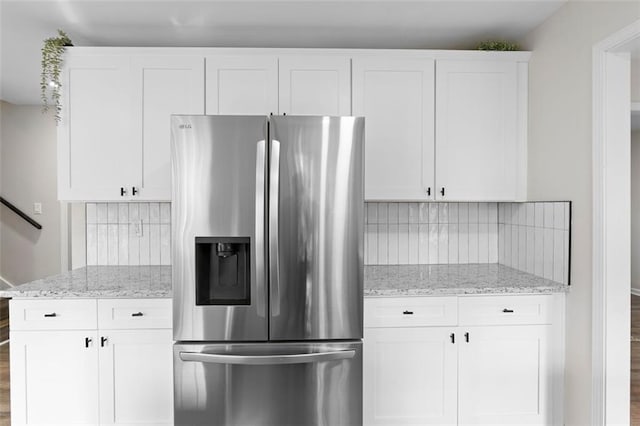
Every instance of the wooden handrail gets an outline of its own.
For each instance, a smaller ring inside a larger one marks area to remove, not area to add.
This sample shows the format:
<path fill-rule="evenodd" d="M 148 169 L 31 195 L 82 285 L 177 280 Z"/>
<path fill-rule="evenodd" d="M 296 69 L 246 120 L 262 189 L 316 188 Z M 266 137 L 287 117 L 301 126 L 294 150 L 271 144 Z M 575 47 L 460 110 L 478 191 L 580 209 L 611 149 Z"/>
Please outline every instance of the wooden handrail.
<path fill-rule="evenodd" d="M 8 201 L 2 197 L 0 197 L 0 202 L 3 204 L 19 216 L 37 229 L 39 230 L 43 227 L 37 222 L 31 218 L 26 214 L 18 208 Z"/>

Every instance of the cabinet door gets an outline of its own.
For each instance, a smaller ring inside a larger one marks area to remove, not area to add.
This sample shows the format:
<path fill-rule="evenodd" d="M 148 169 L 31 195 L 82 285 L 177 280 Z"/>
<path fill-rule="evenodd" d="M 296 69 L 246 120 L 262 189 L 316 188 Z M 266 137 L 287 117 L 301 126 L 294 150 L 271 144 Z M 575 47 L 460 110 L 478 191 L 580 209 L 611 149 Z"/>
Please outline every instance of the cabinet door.
<path fill-rule="evenodd" d="M 136 135 L 142 139 L 141 144 L 137 144 L 131 149 L 141 149 L 139 156 L 143 159 L 138 166 L 141 173 L 137 180 L 131 181 L 128 185 L 136 187 L 136 195 L 130 194 L 132 199 L 155 200 L 171 200 L 170 139 L 170 118 L 171 114 L 194 115 L 204 114 L 204 92 L 205 88 L 204 71 L 204 58 L 185 56 L 168 56 L 164 57 L 138 57 L 131 59 L 134 78 L 135 117 Z"/>
<path fill-rule="evenodd" d="M 298 57 L 281 57 L 279 61 L 279 104 L 280 114 L 297 115 L 314 115 L 343 116 L 351 114 L 351 79 L 350 58 L 346 57 L 316 56 L 300 56 Z"/>
<path fill-rule="evenodd" d="M 457 414 L 456 390 L 457 376 L 457 342 L 452 344 L 450 336 L 452 329 L 440 327 L 428 328 L 366 328 L 364 334 L 364 424 L 369 425 L 398 425 L 402 424 L 417 425 L 433 424 L 438 425 L 456 424 Z"/>
<path fill-rule="evenodd" d="M 96 340 L 97 336 L 95 331 L 25 331 L 23 332 L 11 332 L 10 340 L 11 414 L 13 425 L 49 425 L 98 424 L 98 353 L 96 349 Z M 87 346 L 85 338 L 91 339 Z"/>
<path fill-rule="evenodd" d="M 168 330 L 100 330 L 99 364 L 100 368 L 100 424 L 131 425 L 140 424 L 173 425 L 173 398 L 172 331 Z"/>
<path fill-rule="evenodd" d="M 518 115 L 517 62 L 437 61 L 436 68 L 436 169 L 437 198 L 441 200 L 513 200 L 517 198 L 518 137 L 516 120 Z"/>
<path fill-rule="evenodd" d="M 121 200 L 120 189 L 140 180 L 142 153 L 139 137 L 133 132 L 130 57 L 105 55 L 93 56 L 77 56 L 69 55 L 66 61 L 63 78 L 63 119 L 58 128 L 58 197 L 62 200 Z"/>
<path fill-rule="evenodd" d="M 365 116 L 365 200 L 433 200 L 434 183 L 434 60 L 405 60 L 386 58 L 353 58 L 353 116 Z"/>
<path fill-rule="evenodd" d="M 459 344 L 459 416 L 460 424 L 502 424 L 506 425 L 527 424 L 551 424 L 550 406 L 551 398 L 551 379 L 548 347 L 550 326 L 490 326 L 468 328 L 469 342 Z"/>
<path fill-rule="evenodd" d="M 213 115 L 217 114 L 228 115 L 266 115 L 278 113 L 278 58 L 269 56 L 210 56 L 206 58 L 206 114 Z"/>

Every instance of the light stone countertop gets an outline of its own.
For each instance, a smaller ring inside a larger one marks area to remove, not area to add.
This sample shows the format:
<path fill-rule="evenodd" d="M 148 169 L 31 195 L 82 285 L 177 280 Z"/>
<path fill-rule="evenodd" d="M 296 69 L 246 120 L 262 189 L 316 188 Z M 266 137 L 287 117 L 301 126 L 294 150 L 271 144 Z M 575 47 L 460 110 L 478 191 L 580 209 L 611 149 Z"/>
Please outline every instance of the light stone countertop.
<path fill-rule="evenodd" d="M 88 266 L 14 287 L 14 288 L 0 291 L 0 297 L 9 298 L 29 298 L 33 297 L 52 298 L 172 298 L 171 266 Z"/>
<path fill-rule="evenodd" d="M 466 265 L 388 265 L 364 266 L 364 297 L 385 296 L 406 296 L 478 294 L 559 293 L 568 292 L 569 286 L 549 280 L 499 264 L 470 264 Z"/>

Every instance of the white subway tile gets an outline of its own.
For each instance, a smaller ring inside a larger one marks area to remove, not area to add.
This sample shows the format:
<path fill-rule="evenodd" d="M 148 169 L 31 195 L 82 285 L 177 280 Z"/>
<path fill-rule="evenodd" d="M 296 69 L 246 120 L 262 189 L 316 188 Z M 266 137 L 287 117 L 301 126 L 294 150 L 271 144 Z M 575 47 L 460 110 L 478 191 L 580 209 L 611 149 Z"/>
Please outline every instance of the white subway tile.
<path fill-rule="evenodd" d="M 97 224 L 97 265 L 108 265 L 108 231 L 107 224 Z"/>
<path fill-rule="evenodd" d="M 118 265 L 129 265 L 129 225 L 125 223 L 123 225 L 122 223 L 118 225 Z"/>
<path fill-rule="evenodd" d="M 469 263 L 469 223 L 460 223 L 458 227 L 458 263 L 465 264 Z"/>
<path fill-rule="evenodd" d="M 381 265 L 385 265 L 389 264 L 388 249 L 388 226 L 385 222 L 385 224 L 379 224 L 377 230 L 377 264 Z"/>
<path fill-rule="evenodd" d="M 107 236 L 108 240 L 107 244 L 108 248 L 107 259 L 107 265 L 118 265 L 118 253 L 119 249 L 118 234 L 118 224 L 108 224 L 107 227 Z M 117 214 L 117 208 L 116 211 Z"/>
<path fill-rule="evenodd" d="M 429 224 L 420 224 L 419 227 L 419 264 L 429 264 Z"/>
<path fill-rule="evenodd" d="M 567 202 L 564 202 L 565 206 L 564 213 L 565 211 L 564 226 L 563 230 L 570 230 L 570 221 L 571 203 Z"/>
<path fill-rule="evenodd" d="M 97 224 L 87 224 L 86 231 L 86 265 L 97 265 L 97 249 L 98 245 L 97 238 Z"/>
<path fill-rule="evenodd" d="M 170 224 L 171 222 L 171 203 L 160 203 L 160 223 L 165 224 Z"/>
<path fill-rule="evenodd" d="M 96 207 L 96 214 L 97 220 L 95 221 L 99 224 L 106 224 L 108 221 L 108 205 L 105 203 L 98 203 Z"/>
<path fill-rule="evenodd" d="M 465 224 L 469 223 L 469 203 L 459 203 L 458 206 L 458 223 L 461 224 Z"/>
<path fill-rule="evenodd" d="M 527 252 L 526 261 L 526 266 L 525 271 L 532 274 L 535 272 L 534 266 L 535 256 L 535 228 L 531 227 L 526 227 L 526 254 Z"/>
<path fill-rule="evenodd" d="M 478 263 L 489 263 L 489 249 L 488 226 L 487 222 L 478 224 Z"/>
<path fill-rule="evenodd" d="M 511 267 L 512 263 L 511 257 L 512 253 L 511 245 L 512 247 L 512 235 L 513 225 L 505 224 L 505 233 L 504 252 L 505 250 L 504 257 L 504 264 Z"/>
<path fill-rule="evenodd" d="M 419 224 L 409 224 L 409 264 L 419 264 Z M 417 205 L 417 203 L 412 203 L 412 205 Z"/>
<path fill-rule="evenodd" d="M 365 224 L 376 224 L 378 220 L 378 208 L 377 203 L 371 202 L 367 203 L 365 203 Z"/>
<path fill-rule="evenodd" d="M 388 258 L 389 264 L 394 265 L 398 264 L 399 260 L 399 231 L 398 224 L 389 224 L 388 241 Z"/>
<path fill-rule="evenodd" d="M 534 202 L 535 216 L 535 225 L 533 225 L 537 228 L 541 228 L 544 227 L 544 203 L 536 202 L 535 204 Z"/>
<path fill-rule="evenodd" d="M 514 268 L 518 268 L 519 258 L 519 251 L 518 253 L 519 245 L 519 225 L 512 225 L 511 238 L 511 262 L 510 266 Z"/>
<path fill-rule="evenodd" d="M 518 227 L 518 263 L 517 268 L 520 270 L 526 270 L 527 248 L 527 241 L 526 226 L 522 225 Z M 526 223 L 526 217 L 524 222 Z M 524 207 L 522 210 L 525 211 Z"/>
<path fill-rule="evenodd" d="M 389 203 L 377 203 L 378 205 L 378 223 L 386 224 L 389 223 Z"/>
<path fill-rule="evenodd" d="M 470 223 L 468 232 L 469 238 L 468 246 L 469 250 L 468 261 L 470 263 L 479 263 L 479 232 L 477 223 Z"/>
<path fill-rule="evenodd" d="M 563 244 L 564 252 L 564 258 L 563 283 L 565 284 L 569 284 L 570 264 L 570 250 L 569 231 L 565 230 L 567 231 L 563 231 L 564 245 Z"/>
<path fill-rule="evenodd" d="M 398 227 L 398 264 L 409 264 L 409 233 L 408 224 L 399 224 Z"/>
<path fill-rule="evenodd" d="M 498 263 L 498 223 L 491 223 L 488 225 L 489 239 L 489 256 L 488 263 Z"/>
<path fill-rule="evenodd" d="M 365 263 L 371 265 L 376 265 L 378 262 L 377 256 L 378 244 L 378 233 L 377 231 L 378 225 L 374 224 L 367 224 L 365 230 L 367 242 L 367 250 L 365 254 Z"/>
<path fill-rule="evenodd" d="M 171 265 L 171 224 L 162 224 L 160 226 L 161 236 L 160 234 L 161 243 L 161 252 L 160 261 L 161 265 Z M 161 211 L 161 219 L 162 217 L 162 209 Z"/>
<path fill-rule="evenodd" d="M 498 206 L 498 223 L 500 224 L 504 224 L 505 222 L 505 203 L 499 203 Z"/>
<path fill-rule="evenodd" d="M 544 276 L 544 229 L 540 227 L 535 227 L 534 230 L 534 269 L 534 274 L 538 276 Z M 536 211 L 536 217 L 538 217 L 537 210 Z"/>
<path fill-rule="evenodd" d="M 149 265 L 160 265 L 160 224 L 149 224 Z M 159 221 L 159 213 L 157 218 Z M 150 204 L 155 204 L 154 202 Z"/>
<path fill-rule="evenodd" d="M 140 204 L 138 203 L 130 203 L 129 206 L 129 222 L 132 223 L 138 222 L 140 219 L 139 208 Z"/>
<path fill-rule="evenodd" d="M 140 215 L 139 219 L 143 221 L 143 224 L 149 224 L 150 220 L 149 213 L 149 203 L 138 203 L 139 207 L 139 215 Z"/>
<path fill-rule="evenodd" d="M 478 222 L 479 211 L 478 210 L 478 203 L 469 203 L 469 224 L 477 224 Z"/>
<path fill-rule="evenodd" d="M 526 212 L 526 225 L 532 227 L 535 225 L 535 207 L 534 203 L 527 203 L 525 204 Z"/>
<path fill-rule="evenodd" d="M 504 203 L 504 213 L 505 211 L 504 218 L 504 223 L 510 225 L 512 224 L 512 204 L 510 203 Z"/>
<path fill-rule="evenodd" d="M 153 202 L 149 204 L 149 223 L 156 224 L 160 223 L 160 208 L 159 203 Z"/>
<path fill-rule="evenodd" d="M 489 222 L 488 209 L 488 204 L 483 202 L 482 203 L 478 203 L 478 223 L 481 224 L 486 224 Z"/>
<path fill-rule="evenodd" d="M 459 225 L 456 223 L 450 223 L 448 231 L 449 231 L 448 240 L 448 264 L 455 264 L 459 263 Z M 451 208 L 453 202 L 450 206 L 450 214 L 451 212 Z"/>
<path fill-rule="evenodd" d="M 565 219 L 564 210 L 564 203 L 560 202 L 555 202 L 557 203 L 553 203 L 554 213 L 553 224 L 553 228 L 560 230 L 564 229 L 564 223 Z"/>
<path fill-rule="evenodd" d="M 543 255 L 544 271 L 543 277 L 552 280 L 553 278 L 553 264 L 554 240 L 553 229 L 548 228 L 544 228 L 544 245 L 543 249 L 544 251 Z"/>
<path fill-rule="evenodd" d="M 86 203 L 86 223 L 89 224 L 96 224 L 97 222 L 97 214 L 96 209 L 97 207 L 95 203 Z"/>
<path fill-rule="evenodd" d="M 411 224 L 415 224 L 420 223 L 420 204 L 418 203 L 410 203 L 408 204 L 409 212 L 409 223 Z"/>
<path fill-rule="evenodd" d="M 127 203 L 118 203 L 118 223 L 120 224 L 124 224 L 129 222 L 129 204 Z"/>
<path fill-rule="evenodd" d="M 137 266 L 135 265 L 140 265 L 140 238 L 136 234 L 134 225 L 129 225 L 129 260 L 127 264 Z M 132 203 L 130 207 L 134 207 Z M 131 214 L 131 208 L 130 211 Z"/>
<path fill-rule="evenodd" d="M 439 203 L 438 212 L 438 223 L 445 224 L 447 224 L 449 221 L 448 213 L 449 205 L 448 203 Z"/>
<path fill-rule="evenodd" d="M 449 238 L 448 229 L 448 224 L 439 224 L 438 227 L 438 263 L 444 264 L 449 263 L 448 254 L 449 250 L 448 243 Z"/>
<path fill-rule="evenodd" d="M 453 224 L 457 224 L 459 220 L 459 212 L 458 214 L 459 207 L 459 203 L 450 203 L 448 204 L 449 214 L 449 222 L 447 223 Z"/>
<path fill-rule="evenodd" d="M 554 210 L 553 203 L 544 203 L 544 227 L 547 228 L 553 228 Z"/>
<path fill-rule="evenodd" d="M 525 226 L 527 222 L 526 209 L 526 204 L 522 203 L 518 203 L 517 205 L 518 213 L 518 221 L 519 225 L 524 226 Z"/>
<path fill-rule="evenodd" d="M 429 203 L 429 219 L 428 223 L 433 224 L 439 223 L 438 222 L 438 204 L 440 203 Z"/>
<path fill-rule="evenodd" d="M 498 212 L 497 203 L 488 203 L 488 223 L 492 224 L 497 224 L 498 222 Z"/>
<path fill-rule="evenodd" d="M 118 222 L 118 204 L 116 203 L 108 203 L 107 206 L 107 223 L 112 224 L 117 224 Z"/>
<path fill-rule="evenodd" d="M 498 226 L 498 263 L 502 264 L 506 264 L 505 255 L 505 225 L 501 223 Z"/>
<path fill-rule="evenodd" d="M 420 203 L 419 206 L 420 223 L 424 224 L 429 222 L 429 204 L 427 203 Z"/>
<path fill-rule="evenodd" d="M 409 212 L 408 203 L 398 203 L 398 223 L 401 224 L 408 224 L 409 222 Z"/>
<path fill-rule="evenodd" d="M 430 224 L 429 227 L 429 264 L 436 264 L 440 262 L 438 256 L 439 252 L 438 245 L 438 237 L 439 239 L 438 232 L 439 232 L 437 224 Z"/>
<path fill-rule="evenodd" d="M 143 235 L 139 238 L 140 248 L 140 265 L 150 265 L 150 231 L 148 221 L 143 221 L 143 227 L 142 225 Z M 144 203 L 140 205 L 149 205 Z M 147 211 L 148 214 L 148 208 Z"/>
<path fill-rule="evenodd" d="M 564 231 L 560 229 L 554 229 L 553 256 L 553 280 L 557 282 L 563 282 L 564 274 Z M 562 213 L 562 219 L 564 219 L 564 213 Z"/>
<path fill-rule="evenodd" d="M 511 205 L 511 224 L 514 225 L 519 225 L 519 204 L 517 203 L 510 203 Z"/>

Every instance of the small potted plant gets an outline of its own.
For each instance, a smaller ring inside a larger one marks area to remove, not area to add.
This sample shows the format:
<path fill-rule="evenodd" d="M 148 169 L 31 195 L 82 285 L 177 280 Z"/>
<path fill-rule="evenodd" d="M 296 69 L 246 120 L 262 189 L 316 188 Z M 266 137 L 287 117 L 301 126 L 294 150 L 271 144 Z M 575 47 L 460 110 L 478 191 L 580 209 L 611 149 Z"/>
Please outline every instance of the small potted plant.
<path fill-rule="evenodd" d="M 43 112 L 46 112 L 53 108 L 55 113 L 55 119 L 58 123 L 61 118 L 60 91 L 61 86 L 60 79 L 61 70 L 65 48 L 69 46 L 73 46 L 72 41 L 64 31 L 58 29 L 58 36 L 45 39 L 42 49 L 42 59 L 41 64 L 42 68 L 41 77 L 41 95 Z"/>
<path fill-rule="evenodd" d="M 516 51 L 520 50 L 518 44 L 509 42 L 502 40 L 490 40 L 482 42 L 477 46 L 477 50 L 494 51 Z"/>

